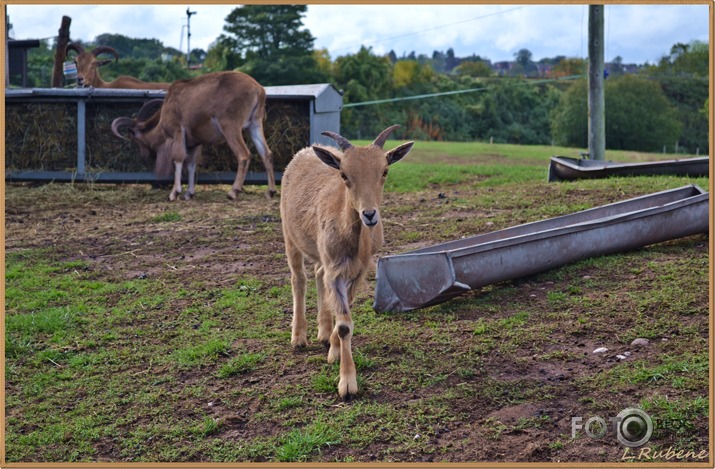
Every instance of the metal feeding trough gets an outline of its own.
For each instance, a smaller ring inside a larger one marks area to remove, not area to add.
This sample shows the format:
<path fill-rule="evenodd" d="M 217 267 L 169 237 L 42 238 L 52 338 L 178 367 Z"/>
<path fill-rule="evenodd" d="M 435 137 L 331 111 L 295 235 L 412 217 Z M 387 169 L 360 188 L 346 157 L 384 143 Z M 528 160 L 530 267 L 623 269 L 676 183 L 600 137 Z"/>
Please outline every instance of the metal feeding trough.
<path fill-rule="evenodd" d="M 558 217 L 526 224 L 381 258 L 377 267 L 374 309 L 383 312 L 403 312 L 444 302 L 469 290 L 507 280 L 531 275 L 589 257 L 610 254 L 708 231 L 708 194 L 695 184 L 664 191 Z"/>
<path fill-rule="evenodd" d="M 698 177 L 707 177 L 709 169 L 709 157 L 704 157 L 636 163 L 626 163 L 607 161 L 603 161 L 555 156 L 550 159 L 548 182 L 588 178 L 604 178 L 614 176 L 637 176 L 668 175 Z"/>

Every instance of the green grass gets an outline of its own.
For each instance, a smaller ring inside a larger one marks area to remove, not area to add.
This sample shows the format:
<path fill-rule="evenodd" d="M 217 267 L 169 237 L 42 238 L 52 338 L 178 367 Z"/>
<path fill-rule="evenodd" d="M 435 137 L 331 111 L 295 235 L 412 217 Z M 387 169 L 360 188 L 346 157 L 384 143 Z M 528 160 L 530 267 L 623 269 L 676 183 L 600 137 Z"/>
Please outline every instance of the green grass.
<path fill-rule="evenodd" d="M 265 354 L 259 354 L 245 353 L 233 358 L 219 369 L 218 374 L 219 378 L 227 378 L 232 376 L 250 372 L 256 368 L 265 358 Z"/>
<path fill-rule="evenodd" d="M 259 190 L 250 190 L 235 203 L 225 201 L 225 188 L 208 188 L 192 201 L 168 204 L 165 192 L 136 186 L 7 186 L 5 297 L 6 457 L 9 462 L 289 462 L 356 463 L 513 461 L 526 439 L 537 443 L 544 460 L 613 462 L 623 452 L 612 441 L 599 446 L 571 440 L 560 424 L 573 416 L 614 416 L 628 406 L 640 406 L 664 425 L 654 431 L 653 447 L 695 449 L 707 441 L 708 389 L 708 241 L 705 236 L 695 236 L 614 255 L 591 258 L 530 277 L 491 285 L 439 305 L 403 314 L 381 314 L 372 310 L 372 289 L 358 295 L 354 307 L 353 356 L 358 370 L 359 398 L 346 405 L 337 396 L 339 364 L 326 364 L 326 351 L 316 341 L 315 284 L 308 264 L 308 347 L 295 351 L 290 347 L 292 295 L 279 221 L 278 200 L 266 201 Z M 707 188 L 708 180 L 667 177 L 596 180 L 549 184 L 545 182 L 549 155 L 576 156 L 579 150 L 475 143 L 418 142 L 409 157 L 391 168 L 385 195 L 385 251 L 399 252 L 414 244 L 447 241 L 571 212 L 693 182 Z M 652 342 L 622 361 L 612 359 L 639 336 Z M 649 155 L 608 152 L 610 160 L 639 160 Z M 590 351 L 604 343 L 612 356 L 596 357 Z M 60 224 L 70 212 L 81 221 L 72 227 Z M 193 228 L 177 235 L 177 222 Z"/>
<path fill-rule="evenodd" d="M 182 217 L 178 212 L 168 211 L 164 213 L 156 216 L 151 219 L 152 222 L 157 223 L 172 222 L 176 222 L 181 221 Z"/>
<path fill-rule="evenodd" d="M 308 460 L 315 452 L 319 452 L 323 447 L 340 443 L 337 433 L 328 423 L 317 422 L 305 429 L 297 429 L 293 430 L 281 439 L 281 445 L 277 448 L 276 455 L 277 462 L 303 462 Z"/>

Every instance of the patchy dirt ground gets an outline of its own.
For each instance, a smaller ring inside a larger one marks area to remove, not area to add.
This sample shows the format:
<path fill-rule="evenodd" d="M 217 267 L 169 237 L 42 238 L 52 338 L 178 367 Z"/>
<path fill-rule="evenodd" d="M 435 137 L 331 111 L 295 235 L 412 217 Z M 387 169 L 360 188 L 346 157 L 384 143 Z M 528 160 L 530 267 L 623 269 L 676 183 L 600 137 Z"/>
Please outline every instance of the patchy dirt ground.
<path fill-rule="evenodd" d="M 484 288 L 439 306 L 399 316 L 370 312 L 370 289 L 357 300 L 355 348 L 365 359 L 359 367 L 361 394 L 355 402 L 343 404 L 334 392 L 318 387 L 320 373 L 334 381 L 336 370 L 324 364 L 324 350 L 313 342 L 307 349 L 295 352 L 289 348 L 290 298 L 277 199 L 265 199 L 262 188 L 251 188 L 236 202 L 226 201 L 222 187 L 201 187 L 193 201 L 168 203 L 165 191 L 139 186 L 80 187 L 11 185 L 6 189 L 6 249 L 9 268 L 26 252 L 43 253 L 50 262 L 77 263 L 77 269 L 64 275 L 116 284 L 141 280 L 153 282 L 161 299 L 130 319 L 114 322 L 106 318 L 113 339 L 96 339 L 94 345 L 79 342 L 70 353 L 94 353 L 97 348 L 121 352 L 123 363 L 105 362 L 97 370 L 69 373 L 69 383 L 107 372 L 125 376 L 126 394 L 112 394 L 114 409 L 96 410 L 107 417 L 88 448 L 78 450 L 78 440 L 69 429 L 64 437 L 33 446 L 31 436 L 45 423 L 41 408 L 61 419 L 94 393 L 87 383 L 72 389 L 76 400 L 65 409 L 52 408 L 53 398 L 29 392 L 31 374 L 56 368 L 49 362 L 34 363 L 29 355 L 10 357 L 6 392 L 10 397 L 7 408 L 8 461 L 280 461 L 295 428 L 309 436 L 319 421 L 339 430 L 329 441 L 292 460 L 331 462 L 620 462 L 625 450 L 610 431 L 601 441 L 588 438 L 582 430 L 572 439 L 572 417 L 613 417 L 626 407 L 640 406 L 664 420 L 682 419 L 674 432 L 659 427 L 653 437 L 654 448 L 708 449 L 707 407 L 692 404 L 707 395 L 708 247 L 707 236 L 699 235 Z M 468 184 L 404 194 L 387 193 L 384 206 L 386 242 L 383 255 L 547 217 L 536 208 L 563 194 L 564 186 L 530 187 L 513 201 L 489 188 L 474 188 L 477 176 Z M 179 368 L 169 360 L 147 360 L 139 347 L 171 353 L 181 341 L 196 340 L 205 328 L 243 331 L 239 323 L 252 315 L 218 306 L 221 296 L 244 288 L 254 296 L 255 322 L 270 333 L 236 333 L 229 349 L 207 364 Z M 216 378 L 216 367 L 240 353 L 264 354 L 260 366 L 226 379 Z M 624 198 L 607 187 L 569 191 L 569 203 L 601 204 Z M 32 353 L 71 346 L 41 335 Z M 104 298 L 110 310 L 131 300 L 117 291 Z M 156 401 L 142 402 L 139 397 L 149 388 L 157 389 Z M 127 330 L 144 331 L 133 339 L 136 359 L 132 358 Z M 273 316 L 258 308 L 266 299 L 278 310 Z M 633 348 L 630 344 L 637 337 L 647 337 L 651 345 Z M 189 430 L 199 424 L 214 421 L 216 429 Z M 14 304 L 8 315 L 31 313 Z M 309 328 L 315 328 L 314 307 L 309 305 Z M 51 359 L 67 373 L 73 364 Z M 203 308 L 212 316 L 186 313 Z M 479 202 L 497 196 L 497 203 Z M 139 437 L 139 428 L 153 429 Z M 606 354 L 592 352 L 606 346 Z M 166 418 L 173 426 L 161 427 Z"/>

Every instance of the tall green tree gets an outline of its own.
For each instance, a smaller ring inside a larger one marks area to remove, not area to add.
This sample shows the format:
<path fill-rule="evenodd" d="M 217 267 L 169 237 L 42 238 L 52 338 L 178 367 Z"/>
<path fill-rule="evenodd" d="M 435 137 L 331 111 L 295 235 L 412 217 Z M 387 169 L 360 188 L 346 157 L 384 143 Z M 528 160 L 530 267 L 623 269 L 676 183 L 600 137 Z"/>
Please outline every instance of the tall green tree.
<path fill-rule="evenodd" d="M 667 98 L 677 109 L 680 121 L 683 125 L 682 133 L 679 142 L 679 150 L 695 153 L 699 149 L 704 152 L 708 145 L 708 116 L 699 112 L 708 97 L 708 81 L 709 65 L 708 44 L 700 41 L 693 41 L 687 44 L 679 43 L 672 46 L 669 55 L 662 57 L 658 64 L 654 66 L 647 67 L 645 71 L 646 75 L 659 82 Z"/>
<path fill-rule="evenodd" d="M 605 82 L 605 93 L 606 146 L 610 149 L 617 149 L 641 151 L 659 151 L 664 145 L 673 146 L 680 136 L 682 126 L 676 110 L 666 97 L 659 83 L 653 80 L 635 75 L 625 75 L 621 77 Z M 585 80 L 579 80 L 567 91 L 552 115 L 552 130 L 556 144 L 587 148 L 587 85 Z"/>
<path fill-rule="evenodd" d="M 485 140 L 493 138 L 495 142 L 504 143 L 527 144 L 551 144 L 550 127 L 550 113 L 558 104 L 561 92 L 553 86 L 545 84 L 534 85 L 523 79 L 500 78 L 492 81 L 488 89 L 479 95 L 480 100 L 476 105 L 466 106 L 472 118 L 472 131 L 475 138 Z"/>
<path fill-rule="evenodd" d="M 264 86 L 324 82 L 329 78 L 318 68 L 313 52 L 314 38 L 309 30 L 303 28 L 303 18 L 307 10 L 307 5 L 266 5 L 246 5 L 235 8 L 226 18 L 225 31 L 219 38 L 219 43 L 231 50 L 235 56 L 226 58 L 227 63 L 238 63 L 240 70 L 252 76 Z"/>
<path fill-rule="evenodd" d="M 392 89 L 392 65 L 388 56 L 378 56 L 373 53 L 371 48 L 362 46 L 358 53 L 337 57 L 334 66 L 336 83 L 339 89 L 344 90 L 344 103 L 355 103 L 387 98 L 391 97 Z M 359 138 L 377 134 L 386 127 L 384 114 L 386 110 L 384 106 L 367 106 L 363 107 L 344 109 L 341 116 L 341 125 L 348 129 L 350 138 Z"/>

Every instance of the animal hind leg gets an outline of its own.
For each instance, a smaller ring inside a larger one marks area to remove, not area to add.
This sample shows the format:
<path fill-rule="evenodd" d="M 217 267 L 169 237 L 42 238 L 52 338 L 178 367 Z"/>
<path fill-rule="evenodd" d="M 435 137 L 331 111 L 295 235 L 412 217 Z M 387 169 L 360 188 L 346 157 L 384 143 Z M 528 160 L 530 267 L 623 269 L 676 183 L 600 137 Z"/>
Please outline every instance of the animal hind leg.
<path fill-rule="evenodd" d="M 276 193 L 275 177 L 274 173 L 272 153 L 266 141 L 263 129 L 263 120 L 253 116 L 253 120 L 248 128 L 250 136 L 260 155 L 265 169 L 268 181 L 268 190 L 266 195 L 269 197 L 273 197 Z"/>
<path fill-rule="evenodd" d="M 182 189 L 181 182 L 181 178 L 183 165 L 183 161 L 175 161 L 174 164 L 175 165 L 174 184 L 171 192 L 169 196 L 169 200 L 172 201 L 176 200 L 177 196 L 181 193 Z"/>
<path fill-rule="evenodd" d="M 238 193 L 242 191 L 244 183 L 250 162 L 250 153 L 243 137 L 240 127 L 234 134 L 223 133 L 226 141 L 237 159 L 238 167 L 235 180 L 230 191 L 226 194 L 230 199 L 235 200 Z M 235 128 L 235 123 L 232 128 L 230 123 L 221 122 L 220 129 Z"/>
<path fill-rule="evenodd" d="M 197 176 L 197 161 L 200 154 L 201 146 L 187 150 L 187 160 L 188 182 L 188 186 L 187 191 L 184 196 L 184 200 L 190 200 L 195 194 L 195 184 Z"/>

